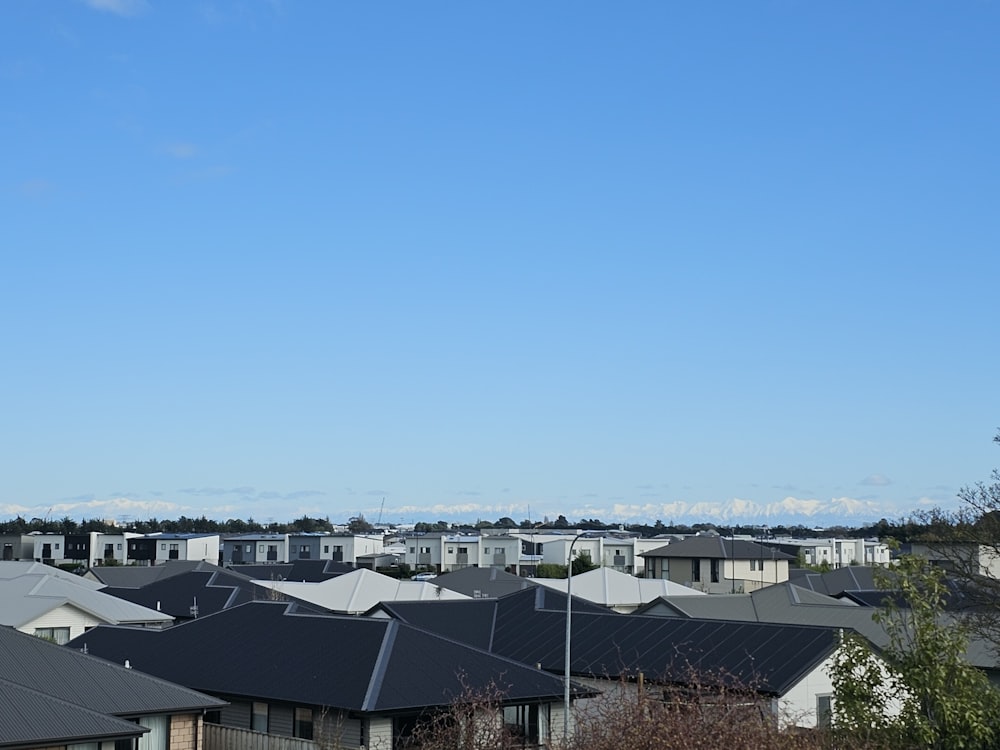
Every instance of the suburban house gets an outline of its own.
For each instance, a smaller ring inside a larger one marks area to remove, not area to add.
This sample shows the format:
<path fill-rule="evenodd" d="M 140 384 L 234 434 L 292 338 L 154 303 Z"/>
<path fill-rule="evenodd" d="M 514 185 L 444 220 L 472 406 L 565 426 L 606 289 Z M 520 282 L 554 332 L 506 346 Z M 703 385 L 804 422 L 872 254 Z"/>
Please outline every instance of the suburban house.
<path fill-rule="evenodd" d="M 65 545 L 64 550 L 64 557 L 65 561 L 79 562 L 85 568 L 104 565 L 123 565 L 127 562 L 128 539 L 137 535 L 129 533 L 118 533 L 112 534 L 95 532 L 64 534 Z"/>
<path fill-rule="evenodd" d="M 662 539 L 643 538 L 633 533 L 621 531 L 582 531 L 573 529 L 564 531 L 511 530 L 510 534 L 520 539 L 522 544 L 522 558 L 528 560 L 534 566 L 540 563 L 566 566 L 571 546 L 574 558 L 585 557 L 594 565 L 610 568 L 619 572 L 639 576 L 643 575 L 645 562 L 642 553 L 664 546 L 666 542 Z"/>
<path fill-rule="evenodd" d="M 0 562 L 0 624 L 62 644 L 98 624 L 118 624 L 150 628 L 161 628 L 173 624 L 173 618 L 166 614 L 115 597 L 101 591 L 102 585 L 40 564 L 23 562 Z"/>
<path fill-rule="evenodd" d="M 360 614 L 366 612 L 381 601 L 463 599 L 468 597 L 429 582 L 397 579 L 364 569 L 357 569 L 352 572 L 316 583 L 292 581 L 260 580 L 254 583 L 263 590 L 260 598 L 282 599 L 289 598 L 310 603 L 329 611 L 347 614 Z"/>
<path fill-rule="evenodd" d="M 483 535 L 440 532 L 430 532 L 423 534 L 408 536 L 404 543 L 404 562 L 414 570 L 440 573 L 471 567 L 493 567 L 518 573 L 521 545 L 518 539 L 508 534 Z"/>
<path fill-rule="evenodd" d="M 807 538 L 777 537 L 761 540 L 760 544 L 771 547 L 775 547 L 786 553 L 798 558 L 806 565 L 835 569 L 846 566 L 859 565 L 870 566 L 874 565 L 883 566 L 889 565 L 891 557 L 888 545 L 876 539 L 830 538 Z"/>
<path fill-rule="evenodd" d="M 128 668 L 123 663 L 115 664 L 0 626 L 0 748 L 7 750 L 112 750 L 125 747 L 140 750 L 204 750 L 203 717 L 207 711 L 219 711 L 225 702 Z"/>
<path fill-rule="evenodd" d="M 130 538 L 127 542 L 128 554 L 128 561 L 137 565 L 155 566 L 170 561 L 201 561 L 214 564 L 218 563 L 220 551 L 220 538 L 218 534 L 198 533 L 154 533 Z"/>
<path fill-rule="evenodd" d="M 733 539 L 715 535 L 689 537 L 644 553 L 646 578 L 661 578 L 712 594 L 742 593 L 789 580 L 789 562 L 796 558 L 775 548 L 742 539 Z"/>
<path fill-rule="evenodd" d="M 370 618 L 303 612 L 300 604 L 284 602 L 253 602 L 157 632 L 108 627 L 97 628 L 71 642 L 68 648 L 83 649 L 119 664 L 128 660 L 132 667 L 226 700 L 228 704 L 206 717 L 226 731 L 236 733 L 235 746 L 247 746 L 251 731 L 314 740 L 329 747 L 383 750 L 404 746 L 418 725 L 466 694 L 502 686 L 502 706 L 484 706 L 482 711 L 495 711 L 491 719 L 504 722 L 529 745 L 545 745 L 554 727 L 562 726 L 564 681 L 546 672 L 387 618 Z M 571 698 L 592 697 L 595 691 L 574 683 Z"/>
<path fill-rule="evenodd" d="M 285 563 L 289 561 L 288 551 L 289 547 L 289 535 L 273 533 L 246 533 L 222 537 L 222 563 L 228 565 L 279 563 Z"/>
<path fill-rule="evenodd" d="M 66 562 L 65 549 L 65 535 L 52 533 L 33 534 L 34 540 L 31 559 L 35 561 L 53 565 Z"/>
<path fill-rule="evenodd" d="M 288 535 L 289 539 L 288 547 L 289 553 L 287 562 L 295 562 L 299 560 L 329 560 L 356 566 L 358 556 L 377 554 L 383 552 L 383 538 L 381 534 L 339 534 L 317 533 L 293 533 Z"/>
<path fill-rule="evenodd" d="M 34 561 L 34 543 L 39 534 L 6 534 L 0 536 L 0 561 Z"/>
<path fill-rule="evenodd" d="M 1000 556 L 996 545 L 973 542 L 936 542 L 934 543 L 910 543 L 903 546 L 902 552 L 921 557 L 952 572 L 956 572 L 968 576 L 983 576 L 1000 581 Z"/>
<path fill-rule="evenodd" d="M 383 553 L 383 537 L 378 534 L 351 534 L 347 533 L 333 534 L 322 532 L 295 532 L 286 534 L 266 533 L 250 533 L 226 536 L 222 540 L 222 560 L 224 565 L 245 565 L 287 563 L 312 560 L 326 560 L 354 565 L 358 556 Z"/>
<path fill-rule="evenodd" d="M 827 669 L 841 644 L 841 631 L 836 628 L 652 617 L 615 614 L 573 598 L 570 674 L 598 689 L 642 676 L 646 685 L 686 685 L 696 679 L 701 686 L 711 686 L 713 679 L 725 679 L 728 685 L 739 684 L 766 702 L 775 718 L 785 724 L 806 727 L 817 726 L 830 704 L 833 688 Z M 535 664 L 557 675 L 565 669 L 566 623 L 566 596 L 538 586 L 499 598 L 448 602 L 383 602 L 369 614 L 374 617 L 391 617 L 453 639 L 487 648 L 493 653 L 524 664 Z"/>

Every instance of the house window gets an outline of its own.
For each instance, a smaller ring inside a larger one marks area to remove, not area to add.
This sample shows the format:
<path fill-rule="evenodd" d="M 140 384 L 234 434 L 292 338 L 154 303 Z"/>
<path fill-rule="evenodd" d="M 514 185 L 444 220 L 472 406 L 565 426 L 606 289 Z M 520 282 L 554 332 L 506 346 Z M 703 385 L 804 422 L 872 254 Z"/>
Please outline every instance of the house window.
<path fill-rule="evenodd" d="M 254 701 L 252 705 L 251 725 L 250 728 L 254 731 L 265 733 L 268 731 L 268 704 Z"/>
<path fill-rule="evenodd" d="M 449 555 L 452 554 L 454 554 L 454 549 L 453 547 L 449 547 L 447 551 Z"/>
<path fill-rule="evenodd" d="M 60 542 L 59 544 L 58 542 L 54 544 L 54 548 L 58 550 L 59 548 L 60 550 Z"/>
<path fill-rule="evenodd" d="M 750 562 L 750 570 L 753 571 L 757 570 L 757 560 L 755 559 L 751 559 Z"/>
<path fill-rule="evenodd" d="M 122 544 L 120 543 L 119 542 L 116 546 L 117 550 L 122 550 Z"/>
<path fill-rule="evenodd" d="M 538 745 L 543 739 L 540 734 L 543 723 L 540 719 L 541 707 L 537 704 L 509 706 L 503 708 L 504 723 L 514 736 L 521 739 L 522 743 L 528 745 Z"/>
<path fill-rule="evenodd" d="M 252 553 L 252 544 L 247 544 L 245 550 L 247 554 Z"/>
<path fill-rule="evenodd" d="M 49 627 L 47 628 L 36 628 L 34 632 L 36 636 L 53 642 L 59 645 L 65 645 L 70 639 L 70 627 Z"/>
<path fill-rule="evenodd" d="M 701 561 L 698 559 L 691 559 L 691 578 L 692 582 L 700 582 L 700 577 Z"/>
<path fill-rule="evenodd" d="M 265 548 L 264 545 L 259 545 L 259 550 L 258 548 L 259 553 L 263 553 L 265 552 Z"/>
<path fill-rule="evenodd" d="M 151 730 L 139 738 L 137 744 L 137 750 L 168 750 L 170 729 L 168 716 L 145 716 L 138 719 L 139 724 Z"/>
<path fill-rule="evenodd" d="M 416 548 L 414 547 L 410 547 L 409 550 L 410 554 L 414 554 L 416 550 Z"/>
<path fill-rule="evenodd" d="M 827 727 L 831 726 L 832 716 L 832 696 L 828 695 L 817 695 L 816 699 L 817 715 L 817 727 Z"/>
<path fill-rule="evenodd" d="M 161 546 L 161 551 L 166 551 L 166 543 L 162 543 Z"/>
<path fill-rule="evenodd" d="M 330 546 L 328 545 L 324 545 L 324 554 L 328 554 L 330 551 Z"/>
<path fill-rule="evenodd" d="M 489 555 L 490 553 L 490 549 L 489 547 L 485 547 L 484 549 L 484 553 L 485 555 Z"/>
<path fill-rule="evenodd" d="M 299 738 L 310 740 L 313 739 L 313 713 L 311 708 L 300 707 L 296 707 L 294 711 L 294 719 L 293 736 Z"/>
<path fill-rule="evenodd" d="M 720 583 L 720 572 L 719 559 L 712 559 L 710 562 L 711 583 Z"/>
<path fill-rule="evenodd" d="M 459 547 L 457 552 L 461 555 L 462 554 L 468 554 L 468 550 L 467 547 Z"/>
<path fill-rule="evenodd" d="M 425 547 L 420 547 L 420 554 L 430 554 L 432 549 L 428 546 Z"/>

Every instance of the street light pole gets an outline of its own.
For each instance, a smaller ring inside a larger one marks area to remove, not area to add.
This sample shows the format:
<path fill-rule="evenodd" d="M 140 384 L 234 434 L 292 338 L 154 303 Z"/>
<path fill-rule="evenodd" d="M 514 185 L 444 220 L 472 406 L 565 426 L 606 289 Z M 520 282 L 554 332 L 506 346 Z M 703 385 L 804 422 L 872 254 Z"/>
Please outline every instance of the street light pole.
<path fill-rule="evenodd" d="M 563 729 L 563 746 L 568 748 L 570 701 L 570 677 L 571 643 L 572 593 L 572 575 L 573 549 L 577 541 L 588 532 L 580 532 L 575 536 L 570 545 L 568 554 L 567 575 L 566 623 L 564 665 L 564 706 Z"/>

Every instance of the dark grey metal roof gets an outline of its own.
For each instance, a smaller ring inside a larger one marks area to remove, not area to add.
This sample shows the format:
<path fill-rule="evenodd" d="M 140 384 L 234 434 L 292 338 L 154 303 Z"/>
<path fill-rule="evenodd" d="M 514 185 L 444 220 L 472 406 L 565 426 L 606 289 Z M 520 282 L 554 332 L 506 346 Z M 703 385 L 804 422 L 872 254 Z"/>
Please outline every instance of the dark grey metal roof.
<path fill-rule="evenodd" d="M 4 679 L 0 679 L 0 747 L 6 750 L 16 748 L 33 748 L 137 737 L 150 730 L 135 723 L 104 714 L 42 693 Z"/>
<path fill-rule="evenodd" d="M 509 573 L 499 568 L 475 568 L 469 567 L 439 575 L 433 580 L 436 585 L 476 598 L 495 598 L 538 585 L 531 579 Z"/>
<path fill-rule="evenodd" d="M 210 572 L 189 571 L 157 580 L 138 588 L 106 587 L 103 592 L 146 607 L 164 612 L 178 619 L 189 619 L 193 617 L 192 608 L 196 603 L 198 615 L 202 616 L 253 600 L 257 594 L 256 587 L 249 578 L 218 568 Z"/>
<path fill-rule="evenodd" d="M 139 566 L 135 565 L 119 566 L 99 566 L 91 568 L 87 574 L 102 583 L 118 588 L 139 588 L 169 577 L 194 571 L 201 572 L 214 572 L 225 570 L 216 565 L 202 561 L 189 561 L 174 560 L 153 566 Z"/>
<path fill-rule="evenodd" d="M 810 589 L 819 593 L 832 596 L 838 596 L 846 591 L 873 590 L 878 588 L 874 579 L 874 568 L 867 566 L 845 566 L 825 573 L 820 573 L 802 569 L 790 569 L 789 574 L 789 580 L 799 586 Z"/>
<path fill-rule="evenodd" d="M 291 563 L 262 564 L 258 565 L 232 565 L 228 569 L 257 580 L 280 580 L 310 582 L 321 582 L 340 575 L 354 571 L 355 567 L 346 563 L 329 560 L 298 560 Z"/>
<path fill-rule="evenodd" d="M 777 549 L 747 540 L 731 539 L 719 536 L 699 536 L 689 538 L 640 554 L 643 558 L 676 558 L 768 560 L 794 560 L 795 557 Z"/>
<path fill-rule="evenodd" d="M 691 619 L 647 617 L 580 609 L 573 600 L 571 673 L 578 676 L 607 677 L 633 676 L 641 671 L 647 679 L 682 683 L 688 681 L 694 669 L 706 679 L 723 674 L 742 684 L 770 694 L 783 694 L 810 670 L 822 662 L 839 644 L 839 634 L 834 628 Z M 455 602 L 446 607 L 434 602 L 382 604 L 383 610 L 408 622 L 482 645 L 488 641 L 482 630 L 490 626 L 488 639 L 490 651 L 526 664 L 541 664 L 542 668 L 561 675 L 565 666 L 565 595 L 561 609 L 537 596 L 542 588 L 512 594 L 495 600 L 492 618 L 485 616 L 487 602 Z"/>
<path fill-rule="evenodd" d="M 163 713 L 171 713 L 215 707 L 224 702 L 185 687 L 124 667 L 122 663 L 114 664 L 9 628 L 0 628 L 0 674 L 4 680 L 101 713 L 124 717 Z M 143 632 L 143 629 L 122 627 L 121 632 Z"/>
<path fill-rule="evenodd" d="M 474 689 L 486 687 L 492 680 L 506 686 L 505 699 L 514 702 L 559 700 L 564 690 L 561 680 L 536 669 L 390 619 L 304 613 L 300 605 L 277 602 L 253 602 L 161 631 L 98 627 L 73 640 L 68 647 L 82 648 L 85 644 L 90 653 L 117 661 L 129 659 L 133 667 L 217 695 L 241 696 L 364 712 L 398 712 L 448 704 L 463 691 L 463 681 Z"/>

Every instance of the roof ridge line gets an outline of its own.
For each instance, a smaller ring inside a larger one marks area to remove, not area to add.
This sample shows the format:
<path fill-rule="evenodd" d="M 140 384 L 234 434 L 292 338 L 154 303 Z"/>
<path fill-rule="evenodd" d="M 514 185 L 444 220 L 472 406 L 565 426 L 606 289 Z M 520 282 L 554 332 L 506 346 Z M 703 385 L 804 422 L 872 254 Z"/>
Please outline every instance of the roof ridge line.
<path fill-rule="evenodd" d="M 374 706 L 377 702 L 377 698 L 382 686 L 393 646 L 401 624 L 394 619 L 389 619 L 382 642 L 362 705 L 362 710 L 369 711 L 374 710 Z"/>

